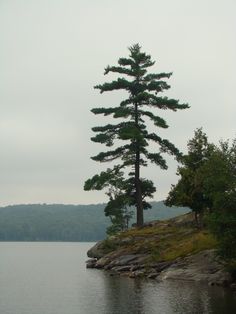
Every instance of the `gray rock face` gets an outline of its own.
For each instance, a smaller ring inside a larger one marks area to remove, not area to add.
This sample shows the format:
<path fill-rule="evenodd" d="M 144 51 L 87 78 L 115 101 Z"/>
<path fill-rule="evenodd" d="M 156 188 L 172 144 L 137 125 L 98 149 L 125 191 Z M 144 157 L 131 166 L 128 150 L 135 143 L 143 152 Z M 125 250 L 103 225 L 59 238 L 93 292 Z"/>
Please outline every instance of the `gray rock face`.
<path fill-rule="evenodd" d="M 97 261 L 98 260 L 94 258 L 92 259 L 91 259 L 87 261 L 86 262 L 86 268 L 95 268 L 95 266 Z"/>
<path fill-rule="evenodd" d="M 154 270 L 155 268 L 155 271 L 159 273 L 163 271 L 165 269 L 169 267 L 173 264 L 173 262 L 165 261 L 167 262 L 162 262 L 150 264 L 149 266 L 153 268 Z"/>
<path fill-rule="evenodd" d="M 107 270 L 114 269 L 116 268 L 119 269 L 118 267 L 124 267 L 129 266 L 129 268 L 134 266 L 135 265 L 139 265 L 147 259 L 147 255 L 141 254 L 124 254 L 115 256 L 114 254 L 108 254 L 98 259 L 98 260 L 95 265 L 96 268 L 103 268 Z M 136 269 L 137 269 L 141 267 L 136 267 Z"/>
<path fill-rule="evenodd" d="M 163 244 L 163 250 L 168 249 L 172 250 L 177 236 L 181 239 L 192 237 L 193 240 L 196 232 L 194 217 L 192 213 L 164 221 L 155 221 L 148 224 L 149 228 L 155 227 L 152 229 L 140 229 L 110 237 L 103 241 L 99 242 L 90 249 L 86 254 L 93 259 L 87 262 L 87 268 L 95 268 L 107 270 L 113 276 L 121 275 L 128 276 L 132 278 L 143 277 L 155 280 L 183 280 L 188 281 L 203 282 L 210 285 L 230 285 L 236 289 L 230 274 L 225 271 L 223 262 L 216 256 L 215 250 L 206 250 L 184 257 L 179 257 L 172 261 L 161 260 L 162 250 L 161 241 Z M 155 261 L 155 256 L 157 256 L 159 261 Z M 158 256 L 156 254 L 154 249 L 157 249 Z"/>
<path fill-rule="evenodd" d="M 144 277 L 157 280 L 178 280 L 202 282 L 212 285 L 229 286 L 232 281 L 230 275 L 224 270 L 224 266 L 220 260 L 216 256 L 215 250 L 206 250 L 196 254 L 183 258 L 179 258 L 174 261 L 167 261 L 152 263 L 147 263 L 151 256 L 147 254 L 130 254 L 120 251 L 116 251 L 105 255 L 102 249 L 102 242 L 99 242 L 88 251 L 88 256 L 92 258 L 87 263 L 87 268 L 95 268 L 109 270 L 113 274 L 125 274 L 131 278 Z"/>
<path fill-rule="evenodd" d="M 150 279 L 155 279 L 158 275 L 160 273 L 158 273 L 154 271 L 150 273 L 147 277 Z"/>
<path fill-rule="evenodd" d="M 110 265 L 115 266 L 124 266 L 130 264 L 135 260 L 136 260 L 144 255 L 138 254 L 130 254 L 128 255 L 123 255 L 118 257 L 113 261 L 111 261 Z"/>
<path fill-rule="evenodd" d="M 104 256 L 104 252 L 102 246 L 103 241 L 100 241 L 96 243 L 93 247 L 88 250 L 87 255 L 90 258 L 96 258 L 98 259 Z"/>
<path fill-rule="evenodd" d="M 111 268 L 112 271 L 119 272 L 125 272 L 130 271 L 131 267 L 130 265 L 126 265 L 124 266 L 119 266 Z"/>
<path fill-rule="evenodd" d="M 145 272 L 141 270 L 137 270 L 137 271 L 130 272 L 129 275 L 130 278 L 137 278 L 144 277 L 145 276 Z"/>
<path fill-rule="evenodd" d="M 111 260 L 109 256 L 105 256 L 101 258 L 97 261 L 97 262 L 95 266 L 97 268 L 103 268 L 109 264 Z"/>
<path fill-rule="evenodd" d="M 177 262 L 168 268 L 161 272 L 160 279 L 164 280 L 166 279 L 192 281 L 203 282 L 207 283 L 211 285 L 229 285 L 231 281 L 230 275 L 225 271 L 223 266 L 221 262 L 216 258 L 215 250 L 207 250 L 185 258 Z"/>

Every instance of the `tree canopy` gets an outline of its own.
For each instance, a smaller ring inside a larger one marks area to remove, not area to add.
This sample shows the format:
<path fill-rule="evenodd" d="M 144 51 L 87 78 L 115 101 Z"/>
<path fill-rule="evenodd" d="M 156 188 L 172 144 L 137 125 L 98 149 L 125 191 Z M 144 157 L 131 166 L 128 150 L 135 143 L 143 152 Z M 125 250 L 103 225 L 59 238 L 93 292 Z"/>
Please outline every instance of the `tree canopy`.
<path fill-rule="evenodd" d="M 176 185 L 173 185 L 165 202 L 166 206 L 187 206 L 193 210 L 198 223 L 202 224 L 203 214 L 206 219 L 204 219 L 210 229 L 217 238 L 219 242 L 220 254 L 226 257 L 236 257 L 236 139 L 230 145 L 229 141 L 221 141 L 218 146 L 208 142 L 207 135 L 200 129 L 196 129 L 193 139 L 188 142 L 188 154 L 182 157 L 181 164 L 178 169 L 179 180 Z"/>
<path fill-rule="evenodd" d="M 176 185 L 173 185 L 165 202 L 167 206 L 177 205 L 185 206 L 191 208 L 195 213 L 196 221 L 198 216 L 198 215 L 202 213 L 205 209 L 209 207 L 209 200 L 208 195 L 205 194 L 203 188 L 204 181 L 204 177 L 202 174 L 201 168 L 206 162 L 209 158 L 213 149 L 213 145 L 209 144 L 206 134 L 199 127 L 194 133 L 194 137 L 187 143 L 188 149 L 188 154 L 184 155 L 181 159 L 181 165 L 178 167 L 177 174 L 180 178 Z"/>
<path fill-rule="evenodd" d="M 120 146 L 101 152 L 91 159 L 102 163 L 120 160 L 114 167 L 100 173 L 87 180 L 84 186 L 85 190 L 108 188 L 120 184 L 120 180 L 112 180 L 118 176 L 122 179 L 122 187 L 118 196 L 113 197 L 110 201 L 117 204 L 117 198 L 122 196 L 122 200 L 119 204 L 120 207 L 134 205 L 137 212 L 137 226 L 143 226 L 143 209 L 151 207 L 145 199 L 147 197 L 152 197 L 156 189 L 151 181 L 140 176 L 140 167 L 146 167 L 149 162 L 154 163 L 162 169 L 167 169 L 167 165 L 165 160 L 162 155 L 164 152 L 170 154 L 177 158 L 181 157 L 179 150 L 169 141 L 160 137 L 157 133 L 149 132 L 147 127 L 146 120 L 150 119 L 157 128 L 167 128 L 168 126 L 165 120 L 158 115 L 154 114 L 150 109 L 158 109 L 175 111 L 188 108 L 188 104 L 180 104 L 178 100 L 173 99 L 159 95 L 170 88 L 166 81 L 173 73 L 148 73 L 148 68 L 154 65 L 150 55 L 142 52 L 139 44 L 135 44 L 129 48 L 130 54 L 128 58 L 119 58 L 117 66 L 106 66 L 104 75 L 106 75 L 111 72 L 120 75 L 117 79 L 110 82 L 94 86 L 102 93 L 110 91 L 123 90 L 128 93 L 128 97 L 120 102 L 119 106 L 95 108 L 91 111 L 97 115 L 112 116 L 115 120 L 118 119 L 118 123 L 110 124 L 91 128 L 96 135 L 90 139 L 94 142 L 100 143 L 110 148 L 114 146 L 117 141 Z M 157 144 L 157 149 L 153 152 L 149 150 L 149 145 L 151 141 Z M 126 177 L 124 171 L 127 167 L 129 171 Z"/>
<path fill-rule="evenodd" d="M 210 158 L 202 167 L 201 172 L 204 177 L 204 192 L 208 197 L 210 201 L 210 213 L 207 218 L 208 225 L 210 229 L 217 238 L 219 242 L 219 253 L 226 258 L 236 258 L 236 140 L 234 140 L 231 146 L 229 141 L 221 141 L 219 147 L 216 147 Z"/>

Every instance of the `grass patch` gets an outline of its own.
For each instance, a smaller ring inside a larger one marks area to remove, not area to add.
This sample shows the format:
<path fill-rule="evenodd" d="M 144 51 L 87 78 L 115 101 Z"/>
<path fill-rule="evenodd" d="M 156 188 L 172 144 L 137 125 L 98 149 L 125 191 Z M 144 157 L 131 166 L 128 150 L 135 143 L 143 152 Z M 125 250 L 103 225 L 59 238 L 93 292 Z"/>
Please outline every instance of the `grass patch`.
<path fill-rule="evenodd" d="M 206 230 L 200 230 L 193 226 L 195 224 L 180 224 L 173 221 L 162 221 L 153 226 L 150 226 L 142 228 L 133 228 L 118 234 L 115 238 L 103 240 L 103 248 L 105 253 L 109 253 L 118 249 L 122 249 L 129 254 L 137 254 L 137 253 L 150 255 L 150 259 L 149 262 L 172 261 L 178 258 L 197 253 L 204 250 L 217 248 L 217 240 Z M 233 265 L 232 270 L 236 269 Z"/>
<path fill-rule="evenodd" d="M 118 243 L 114 241 L 109 239 L 104 239 L 106 240 L 103 240 L 102 246 L 102 250 L 103 250 L 105 254 L 107 254 L 119 248 L 119 243 Z"/>
<path fill-rule="evenodd" d="M 177 237 L 176 239 L 172 239 L 168 244 L 167 248 L 160 252 L 160 259 L 168 261 L 173 260 L 180 257 L 184 257 L 190 254 L 194 254 L 204 250 L 211 249 L 215 248 L 217 244 L 216 240 L 212 235 L 205 231 L 201 231 L 193 234 L 181 239 Z"/>
<path fill-rule="evenodd" d="M 174 226 L 161 225 L 157 225 L 157 226 L 141 228 L 139 229 L 131 229 L 124 232 L 119 235 L 120 238 L 131 237 L 148 237 L 173 233 L 177 232 L 178 229 Z"/>

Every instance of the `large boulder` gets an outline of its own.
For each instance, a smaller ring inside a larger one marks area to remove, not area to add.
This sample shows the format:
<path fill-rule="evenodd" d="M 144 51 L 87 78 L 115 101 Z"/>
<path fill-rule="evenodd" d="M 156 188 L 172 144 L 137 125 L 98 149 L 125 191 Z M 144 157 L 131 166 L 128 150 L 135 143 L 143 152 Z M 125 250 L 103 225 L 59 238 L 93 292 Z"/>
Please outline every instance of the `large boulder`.
<path fill-rule="evenodd" d="M 100 241 L 98 242 L 91 248 L 87 251 L 87 256 L 90 258 L 94 258 L 99 259 L 103 257 L 105 255 L 103 247 L 103 241 Z"/>

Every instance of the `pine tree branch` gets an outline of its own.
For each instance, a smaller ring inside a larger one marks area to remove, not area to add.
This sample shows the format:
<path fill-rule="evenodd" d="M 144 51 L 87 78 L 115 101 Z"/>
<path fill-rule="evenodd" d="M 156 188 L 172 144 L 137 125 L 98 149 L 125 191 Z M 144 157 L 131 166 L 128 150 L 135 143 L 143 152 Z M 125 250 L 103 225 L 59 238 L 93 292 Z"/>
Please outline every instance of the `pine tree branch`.
<path fill-rule="evenodd" d="M 170 88 L 170 84 L 169 86 L 165 81 L 151 81 L 151 82 L 147 84 L 146 88 L 148 89 L 146 90 L 157 92 L 155 93 L 161 92 Z"/>
<path fill-rule="evenodd" d="M 105 83 L 101 85 L 97 85 L 93 88 L 101 90 L 100 91 L 100 93 L 102 93 L 106 91 L 111 91 L 115 90 L 124 89 L 130 91 L 131 87 L 132 87 L 132 83 L 123 78 L 119 78 L 115 81 L 110 82 L 112 83 Z"/>
<path fill-rule="evenodd" d="M 110 72 L 118 73 L 123 74 L 125 74 L 129 76 L 135 76 L 134 70 L 133 72 L 131 69 L 130 69 L 122 67 L 112 66 L 107 66 L 105 69 L 104 75 L 105 73 L 105 75 L 109 73 Z"/>
<path fill-rule="evenodd" d="M 168 128 L 168 126 L 165 121 L 165 120 L 161 118 L 158 116 L 156 116 L 152 113 L 148 111 L 139 110 L 140 115 L 148 116 L 154 123 L 154 125 L 162 128 Z"/>
<path fill-rule="evenodd" d="M 168 154 L 176 156 L 177 158 L 181 158 L 182 157 L 182 153 L 175 147 L 175 145 L 170 142 L 166 139 L 163 139 L 154 133 L 149 133 L 151 134 L 147 134 L 143 137 L 148 140 L 151 140 L 159 144 L 161 152 L 168 153 Z"/>
<path fill-rule="evenodd" d="M 119 108 L 105 108 L 101 107 L 103 108 L 95 108 L 91 109 L 91 112 L 97 115 L 98 114 L 103 114 L 105 116 L 115 113 L 118 109 Z"/>
<path fill-rule="evenodd" d="M 101 162 L 105 162 L 112 161 L 118 158 L 120 158 L 125 154 L 127 149 L 129 149 L 129 146 L 131 145 L 125 145 L 123 146 L 118 148 L 112 151 L 102 152 L 97 155 L 93 157 L 91 157 L 92 160 Z"/>
<path fill-rule="evenodd" d="M 129 66 L 134 67 L 135 65 L 135 63 L 133 59 L 127 58 L 119 58 L 118 63 L 119 65 L 124 66 Z"/>
<path fill-rule="evenodd" d="M 149 82 L 155 80 L 159 80 L 165 78 L 170 78 L 170 77 L 172 74 L 172 72 L 168 73 L 147 74 L 144 78 L 143 76 L 143 81 L 145 82 Z"/>
<path fill-rule="evenodd" d="M 166 162 L 161 155 L 162 154 L 156 153 L 148 153 L 146 156 L 151 162 L 156 164 L 156 165 L 160 166 L 161 169 L 165 169 L 166 170 L 168 168 Z"/>
<path fill-rule="evenodd" d="M 129 122 L 122 122 L 118 124 L 115 125 L 109 124 L 105 126 L 103 126 L 93 127 L 92 130 L 94 132 L 101 132 L 112 131 L 117 132 L 117 129 L 121 129 L 121 128 L 133 125 L 133 122 L 131 121 L 127 121 Z"/>

